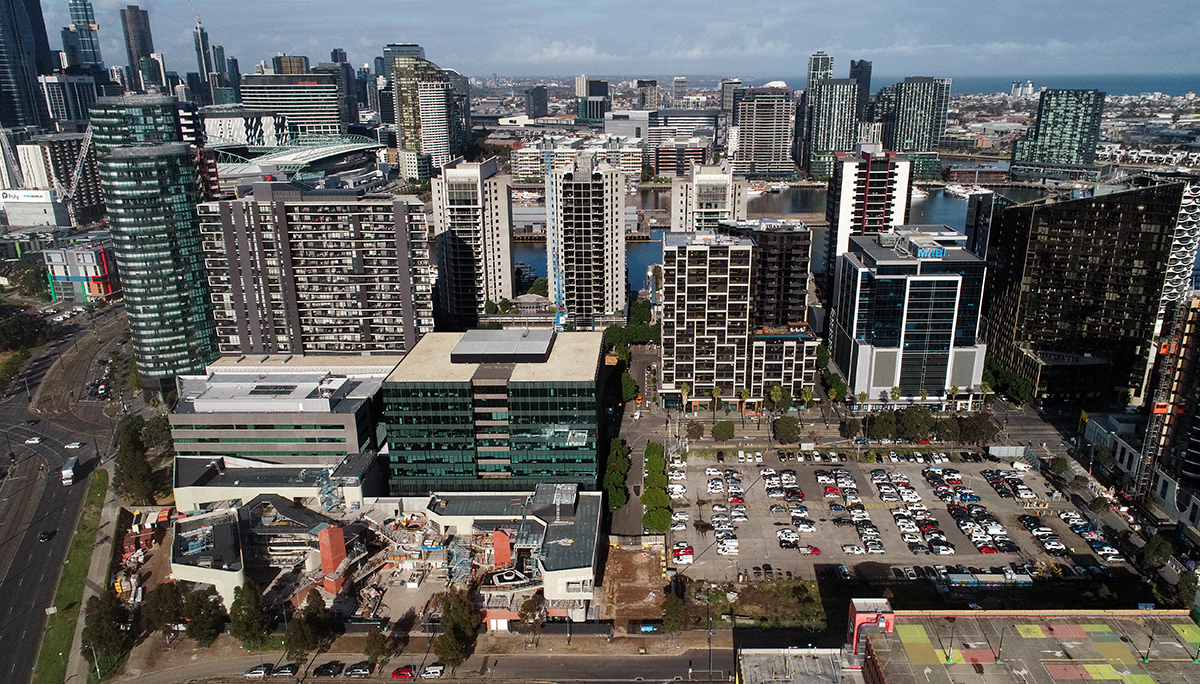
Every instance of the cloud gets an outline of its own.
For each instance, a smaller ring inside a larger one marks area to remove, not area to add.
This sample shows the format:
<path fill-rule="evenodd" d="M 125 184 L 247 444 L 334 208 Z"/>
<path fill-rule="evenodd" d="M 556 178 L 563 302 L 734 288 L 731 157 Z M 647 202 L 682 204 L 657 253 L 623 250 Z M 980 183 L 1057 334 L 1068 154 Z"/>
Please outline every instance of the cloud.
<path fill-rule="evenodd" d="M 531 39 L 527 39 L 516 47 L 495 52 L 492 58 L 518 64 L 533 65 L 566 65 L 586 63 L 600 65 L 608 65 L 627 60 L 627 58 L 602 52 L 596 46 L 595 41 L 588 44 L 578 44 L 566 41 L 554 41 L 539 47 L 537 43 Z"/>

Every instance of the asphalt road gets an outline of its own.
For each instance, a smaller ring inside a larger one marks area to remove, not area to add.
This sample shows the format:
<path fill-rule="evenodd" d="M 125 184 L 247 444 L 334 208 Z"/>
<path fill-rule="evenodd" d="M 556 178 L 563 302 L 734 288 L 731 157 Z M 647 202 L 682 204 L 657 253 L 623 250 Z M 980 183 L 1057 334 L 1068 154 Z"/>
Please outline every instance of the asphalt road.
<path fill-rule="evenodd" d="M 0 443 L 0 466 L 10 471 L 0 484 L 0 597 L 0 644 L 0 681 L 18 684 L 29 681 L 37 657 L 46 620 L 46 609 L 50 606 L 87 487 L 87 476 L 97 466 L 97 448 L 107 448 L 112 423 L 103 412 L 111 403 L 79 403 L 75 409 L 56 413 L 32 414 L 28 399 L 47 375 L 57 377 L 53 368 L 60 354 L 75 349 L 80 362 L 93 363 L 91 354 L 104 355 L 122 326 L 116 323 L 117 314 L 109 314 L 111 336 L 96 345 L 94 332 L 78 325 L 66 329 L 64 338 L 46 348 L 31 363 L 28 371 L 14 382 L 12 394 L 0 400 L 0 431 L 6 436 Z M 69 456 L 79 457 L 80 464 L 74 486 L 61 485 L 61 467 Z M 53 534 L 47 542 L 38 542 L 38 534 L 44 530 Z M 66 443 L 83 442 L 85 446 L 75 450 L 65 450 Z M 26 445 L 26 438 L 41 437 L 41 444 Z M 8 462 L 9 447 L 16 458 L 15 466 Z M 29 395 L 25 390 L 25 380 L 29 381 Z"/>
<path fill-rule="evenodd" d="M 691 681 L 708 681 L 708 649 L 694 649 L 672 656 L 651 655 L 618 657 L 602 655 L 561 654 L 548 652 L 526 655 L 475 655 L 454 673 L 448 673 L 443 682 L 476 681 L 507 682 L 512 681 L 614 683 L 688 681 L 691 667 Z M 243 672 L 260 663 L 259 655 L 218 660 L 200 660 L 187 666 L 122 680 L 134 684 L 177 684 L 183 682 L 244 682 Z M 735 661 L 733 649 L 713 649 L 713 681 L 729 681 Z M 412 664 L 408 658 L 401 656 L 378 670 L 368 681 L 388 679 L 391 671 L 401 666 Z M 333 660 L 350 663 L 362 660 L 361 654 L 336 654 L 319 656 L 311 667 Z M 340 679 L 334 681 L 365 681 Z"/>

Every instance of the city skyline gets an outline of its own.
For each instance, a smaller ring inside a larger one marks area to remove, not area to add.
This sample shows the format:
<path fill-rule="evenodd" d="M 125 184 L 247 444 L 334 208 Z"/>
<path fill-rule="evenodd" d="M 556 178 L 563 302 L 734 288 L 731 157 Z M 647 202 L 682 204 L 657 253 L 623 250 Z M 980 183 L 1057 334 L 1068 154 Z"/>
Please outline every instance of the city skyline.
<path fill-rule="evenodd" d="M 819 49 L 834 56 L 834 78 L 845 76 L 850 59 L 873 60 L 877 72 L 911 75 L 954 64 L 953 77 L 992 76 L 1022 77 L 1044 73 L 1109 75 L 1200 73 L 1200 60 L 1189 47 L 1196 23 L 1182 0 L 1162 0 L 1158 11 L 1141 13 L 1098 7 L 1083 15 L 1064 7 L 996 7 L 987 14 L 987 27 L 953 12 L 939 12 L 915 2 L 893 12 L 895 19 L 879 23 L 877 13 L 864 6 L 828 8 L 820 15 L 806 14 L 803 7 L 765 6 L 739 16 L 714 5 L 711 12 L 699 5 L 687 17 L 662 9 L 620 2 L 582 8 L 535 3 L 501 7 L 400 3 L 400 7 L 371 0 L 356 0 L 341 14 L 281 11 L 283 5 L 306 5 L 308 0 L 283 0 L 249 4 L 202 0 L 193 4 L 212 40 L 248 67 L 281 52 L 307 55 L 322 62 L 333 47 L 344 48 L 355 66 L 370 63 L 388 42 L 414 42 L 425 47 L 430 60 L 473 76 L 561 76 L 573 73 L 714 74 L 773 77 L 804 73 L 809 54 Z M 194 20 L 183 2 L 142 2 L 149 12 L 160 52 L 166 55 L 168 68 L 183 74 L 194 68 Z M 106 0 L 96 3 L 102 52 L 111 60 L 124 51 L 117 9 L 129 3 Z M 48 28 L 69 23 L 66 0 L 43 3 Z M 638 16 L 635 26 L 654 27 L 654 40 L 631 28 L 631 16 Z M 1165 25 L 1156 18 L 1165 14 L 1181 19 Z M 467 25 L 458 21 L 463 15 L 477 19 Z"/>

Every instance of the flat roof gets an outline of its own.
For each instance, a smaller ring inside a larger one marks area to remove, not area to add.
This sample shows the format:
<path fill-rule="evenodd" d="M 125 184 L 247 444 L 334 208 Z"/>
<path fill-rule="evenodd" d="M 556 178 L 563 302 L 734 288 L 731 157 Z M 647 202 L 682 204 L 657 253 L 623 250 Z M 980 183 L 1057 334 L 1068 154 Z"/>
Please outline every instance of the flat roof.
<path fill-rule="evenodd" d="M 555 331 L 543 329 L 512 329 L 508 330 L 470 330 L 464 333 L 451 353 L 451 361 L 455 363 L 503 363 L 544 362 L 549 356 L 555 340 Z"/>
<path fill-rule="evenodd" d="M 267 467 L 237 468 L 226 467 L 223 472 L 209 465 L 221 458 L 207 457 L 176 457 L 174 461 L 174 473 L 175 487 L 205 486 L 210 487 L 243 487 L 257 489 L 268 487 L 316 487 L 318 480 L 325 471 L 321 468 L 276 466 Z"/>
<path fill-rule="evenodd" d="M 402 355 L 258 355 L 234 355 L 222 356 L 207 367 L 207 371 L 262 373 L 296 370 L 302 371 L 323 370 L 334 374 L 355 377 L 371 376 L 384 378 L 404 359 Z"/>
<path fill-rule="evenodd" d="M 597 375 L 603 341 L 603 332 L 570 332 L 556 334 L 547 359 L 541 363 L 507 361 L 513 367 L 508 382 L 594 382 Z M 424 382 L 429 383 L 469 383 L 483 364 L 478 362 L 454 363 L 451 357 L 467 333 L 427 333 L 387 377 L 387 382 L 396 383 Z M 530 335 L 551 332 L 531 330 Z"/>
<path fill-rule="evenodd" d="M 578 496 L 574 517 L 566 524 L 549 524 L 553 522 L 548 520 L 542 547 L 544 557 L 543 566 L 549 571 L 591 567 L 594 561 L 601 509 L 601 496 L 599 492 L 582 492 Z"/>
<path fill-rule="evenodd" d="M 1083 680 L 1110 680 L 1127 684 L 1155 684 L 1192 681 L 1198 670 L 1192 659 L 1200 645 L 1200 629 L 1184 611 L 982 611 L 950 613 L 896 611 L 894 633 L 870 632 L 867 637 L 887 684 L 948 684 L 959 682 L 1049 684 Z"/>
<path fill-rule="evenodd" d="M 531 492 L 506 492 L 504 493 L 446 494 L 433 494 L 427 506 L 428 510 L 440 516 L 455 517 L 519 517 L 526 514 Z"/>
<path fill-rule="evenodd" d="M 236 570 L 242 567 L 238 518 L 235 511 L 227 510 L 214 514 L 177 520 L 172 545 L 171 562 L 176 564 L 225 570 Z"/>
<path fill-rule="evenodd" d="M 721 234 L 710 231 L 697 230 L 688 232 L 668 233 L 664 234 L 662 239 L 664 248 L 670 247 L 674 248 L 696 246 L 726 246 L 753 247 L 754 243 L 752 239 Z"/>

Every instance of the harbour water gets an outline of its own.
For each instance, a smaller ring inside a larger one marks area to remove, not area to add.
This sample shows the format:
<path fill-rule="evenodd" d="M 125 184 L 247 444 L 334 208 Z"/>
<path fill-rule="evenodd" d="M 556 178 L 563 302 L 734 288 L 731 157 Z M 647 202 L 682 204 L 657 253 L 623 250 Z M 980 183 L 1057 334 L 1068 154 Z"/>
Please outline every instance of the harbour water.
<path fill-rule="evenodd" d="M 788 188 L 778 193 L 768 193 L 751 199 L 748 206 L 750 216 L 765 214 L 780 215 L 825 212 L 827 192 L 824 188 Z M 927 197 L 914 199 L 910 212 L 909 224 L 941 224 L 961 232 L 965 227 L 967 200 L 947 195 L 940 189 L 930 190 Z M 638 289 L 645 288 L 645 274 L 650 266 L 661 262 L 663 230 L 652 231 L 650 241 L 626 243 L 627 272 L 632 286 Z M 546 243 L 515 243 L 513 247 L 515 261 L 527 263 L 539 277 L 546 277 Z M 641 209 L 670 209 L 670 197 L 668 189 L 643 189 L 634 200 Z M 814 272 L 824 272 L 826 229 L 814 228 L 812 264 Z M 1039 198 L 1043 191 L 1029 188 L 1002 188 L 999 193 L 1020 202 Z"/>

